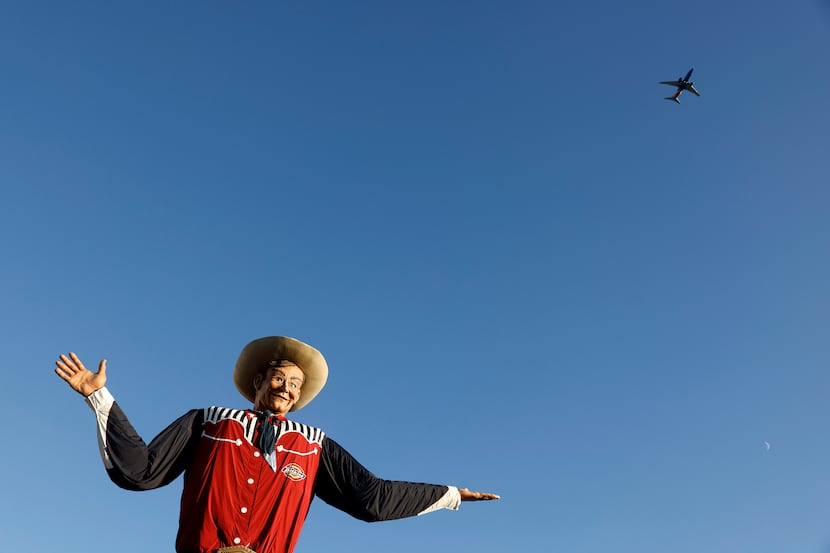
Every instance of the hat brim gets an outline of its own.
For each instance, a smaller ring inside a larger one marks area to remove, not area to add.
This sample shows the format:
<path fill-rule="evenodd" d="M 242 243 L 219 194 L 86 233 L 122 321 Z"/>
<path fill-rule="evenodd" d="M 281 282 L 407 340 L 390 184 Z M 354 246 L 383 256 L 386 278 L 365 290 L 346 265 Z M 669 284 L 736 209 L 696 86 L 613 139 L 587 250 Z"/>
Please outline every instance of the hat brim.
<path fill-rule="evenodd" d="M 286 360 L 293 362 L 303 370 L 304 381 L 300 398 L 291 409 L 291 411 L 299 410 L 313 400 L 325 385 L 328 375 L 328 368 L 325 358 L 317 349 L 296 339 L 280 336 L 271 336 L 254 340 L 244 347 L 235 365 L 233 376 L 235 386 L 242 396 L 254 403 L 255 398 L 254 377 L 266 369 L 271 361 Z"/>

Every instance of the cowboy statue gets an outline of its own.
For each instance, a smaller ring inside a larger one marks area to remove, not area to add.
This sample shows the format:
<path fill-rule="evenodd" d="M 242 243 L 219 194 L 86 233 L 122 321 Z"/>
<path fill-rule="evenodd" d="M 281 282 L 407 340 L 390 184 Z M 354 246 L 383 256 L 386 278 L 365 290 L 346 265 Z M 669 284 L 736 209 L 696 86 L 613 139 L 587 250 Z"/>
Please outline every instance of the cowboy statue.
<path fill-rule="evenodd" d="M 275 336 L 256 339 L 243 348 L 232 375 L 237 389 L 253 405 L 251 409 L 211 407 L 187 411 L 146 445 L 106 387 L 106 359 L 100 362 L 97 374 L 89 371 L 73 352 L 57 359 L 55 373 L 84 397 L 96 416 L 100 454 L 110 480 L 126 490 L 148 490 L 167 485 L 183 473 L 184 479 L 176 547 L 177 553 L 292 553 L 314 496 L 362 521 L 383 521 L 419 515 L 440 509 L 458 509 L 461 501 L 495 500 L 500 496 L 449 486 L 386 480 L 376 477 L 320 429 L 286 419 L 286 415 L 307 405 L 324 388 L 329 370 L 323 355 L 315 348 L 293 338 Z"/>

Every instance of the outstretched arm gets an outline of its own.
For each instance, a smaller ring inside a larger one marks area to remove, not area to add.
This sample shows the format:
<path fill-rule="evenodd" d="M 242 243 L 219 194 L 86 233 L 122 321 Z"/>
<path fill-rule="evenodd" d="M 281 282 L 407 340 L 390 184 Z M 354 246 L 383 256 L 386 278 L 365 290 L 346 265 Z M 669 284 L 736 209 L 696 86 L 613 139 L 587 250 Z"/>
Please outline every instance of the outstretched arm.
<path fill-rule="evenodd" d="M 149 490 L 168 484 L 186 469 L 200 436 L 203 417 L 203 410 L 191 410 L 170 425 L 147 445 L 139 435 L 106 387 L 106 361 L 101 361 L 97 373 L 90 372 L 73 352 L 67 356 L 62 354 L 56 363 L 55 373 L 74 390 L 84 396 L 88 405 L 95 413 L 98 429 L 99 450 L 107 473 L 111 480 L 120 487 L 129 490 Z"/>
<path fill-rule="evenodd" d="M 341 446 L 327 436 L 324 440 L 320 468 L 315 485 L 315 493 L 327 503 L 361 520 L 370 522 L 396 519 L 424 514 L 443 508 L 456 509 L 461 501 L 470 501 L 498 499 L 498 495 L 472 492 L 465 488 L 461 490 L 450 486 L 387 480 L 379 478 L 363 466 Z"/>

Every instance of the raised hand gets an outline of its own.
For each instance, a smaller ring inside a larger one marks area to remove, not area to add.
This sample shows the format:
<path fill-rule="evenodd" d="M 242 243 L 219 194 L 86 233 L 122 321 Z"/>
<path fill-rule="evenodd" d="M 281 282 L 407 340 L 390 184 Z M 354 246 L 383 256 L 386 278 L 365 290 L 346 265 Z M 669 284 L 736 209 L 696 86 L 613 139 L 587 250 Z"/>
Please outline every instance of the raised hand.
<path fill-rule="evenodd" d="M 106 374 L 106 360 L 102 360 L 99 364 L 98 373 L 93 373 L 87 369 L 75 353 L 70 353 L 69 356 L 63 355 L 56 361 L 56 366 L 55 373 L 62 379 L 69 384 L 71 388 L 85 397 L 88 396 L 105 385 L 107 379 Z"/>
<path fill-rule="evenodd" d="M 466 488 L 460 488 L 459 491 L 462 501 L 472 501 L 493 500 L 499 500 L 501 496 L 491 493 L 473 492 Z"/>

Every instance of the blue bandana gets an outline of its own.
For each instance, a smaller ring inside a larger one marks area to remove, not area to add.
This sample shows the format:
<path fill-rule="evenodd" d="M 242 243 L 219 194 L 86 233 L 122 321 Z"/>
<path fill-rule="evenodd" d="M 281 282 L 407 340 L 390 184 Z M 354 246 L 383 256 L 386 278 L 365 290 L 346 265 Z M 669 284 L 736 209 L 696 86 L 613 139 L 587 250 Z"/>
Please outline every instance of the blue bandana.
<path fill-rule="evenodd" d="M 267 410 L 262 413 L 258 413 L 258 418 L 261 417 L 261 421 L 259 427 L 259 447 L 266 460 L 273 471 L 276 471 L 275 447 L 276 441 L 276 432 L 274 424 L 271 423 L 272 411 Z"/>

